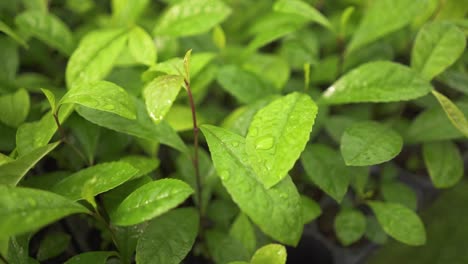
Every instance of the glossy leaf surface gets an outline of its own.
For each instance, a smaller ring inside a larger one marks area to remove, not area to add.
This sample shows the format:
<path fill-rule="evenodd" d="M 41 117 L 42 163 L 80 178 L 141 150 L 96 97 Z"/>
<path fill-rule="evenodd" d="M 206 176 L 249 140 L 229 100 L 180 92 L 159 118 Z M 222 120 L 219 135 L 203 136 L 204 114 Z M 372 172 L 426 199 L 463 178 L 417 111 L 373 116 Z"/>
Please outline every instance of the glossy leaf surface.
<path fill-rule="evenodd" d="M 143 88 L 143 96 L 145 100 L 146 106 L 147 111 L 150 117 L 156 124 L 160 122 L 168 112 L 180 91 L 182 85 L 185 79 L 181 76 L 173 75 L 165 75 L 156 78 Z"/>

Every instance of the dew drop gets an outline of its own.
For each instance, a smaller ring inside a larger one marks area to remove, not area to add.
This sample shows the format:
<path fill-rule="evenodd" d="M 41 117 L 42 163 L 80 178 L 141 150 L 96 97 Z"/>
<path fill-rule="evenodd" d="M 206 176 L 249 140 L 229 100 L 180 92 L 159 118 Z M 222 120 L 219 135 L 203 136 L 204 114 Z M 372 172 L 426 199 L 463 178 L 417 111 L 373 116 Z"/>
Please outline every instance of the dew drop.
<path fill-rule="evenodd" d="M 230 174 L 228 170 L 225 170 L 221 172 L 220 175 L 221 179 L 224 181 L 228 180 L 230 176 Z"/>
<path fill-rule="evenodd" d="M 236 141 L 234 141 L 230 144 L 234 147 L 238 147 L 239 145 L 240 144 Z"/>
<path fill-rule="evenodd" d="M 259 150 L 267 150 L 272 148 L 274 144 L 274 138 L 271 136 L 263 136 L 265 137 L 260 137 L 260 138 L 256 140 L 255 144 L 255 148 Z"/>
<path fill-rule="evenodd" d="M 290 196 L 286 193 L 280 193 L 280 197 L 283 199 L 286 199 Z"/>

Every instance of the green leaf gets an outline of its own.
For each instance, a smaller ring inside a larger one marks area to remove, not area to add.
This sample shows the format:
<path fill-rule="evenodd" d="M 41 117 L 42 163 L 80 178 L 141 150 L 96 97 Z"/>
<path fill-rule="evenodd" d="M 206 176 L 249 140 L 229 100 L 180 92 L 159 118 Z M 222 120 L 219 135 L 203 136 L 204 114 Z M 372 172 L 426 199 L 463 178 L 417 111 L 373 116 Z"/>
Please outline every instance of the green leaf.
<path fill-rule="evenodd" d="M 37 38 L 48 45 L 56 49 L 65 55 L 70 55 L 73 51 L 75 47 L 75 41 L 72 33 L 66 24 L 53 14 L 40 11 L 34 11 L 26 11 L 18 15 L 15 19 L 16 24 L 20 30 Z"/>
<path fill-rule="evenodd" d="M 70 242 L 71 236 L 65 233 L 61 232 L 54 232 L 46 235 L 44 239 L 43 238 L 38 249 L 37 258 L 40 262 L 58 256 L 68 248 Z"/>
<path fill-rule="evenodd" d="M 221 26 L 216 26 L 213 28 L 212 37 L 213 42 L 218 49 L 222 50 L 225 48 L 226 44 L 226 38 L 225 33 L 222 28 Z"/>
<path fill-rule="evenodd" d="M 182 152 L 186 152 L 187 149 L 184 143 L 178 135 L 167 123 L 163 121 L 156 125 L 152 121 L 148 115 L 144 105 L 140 100 L 135 100 L 136 110 L 136 120 L 131 120 L 108 112 L 98 111 L 88 108 L 78 106 L 76 111 L 84 118 L 91 122 L 109 129 L 152 141 L 161 142 L 161 143 L 172 147 Z"/>
<path fill-rule="evenodd" d="M 429 173 L 429 175 L 435 187 L 440 188 L 445 188 L 452 187 L 461 180 L 464 175 L 464 164 L 462 156 L 456 145 L 450 141 L 437 141 L 439 142 L 423 143 L 423 155 L 426 167 Z"/>
<path fill-rule="evenodd" d="M 248 57 L 242 66 L 246 70 L 247 70 L 262 78 L 265 82 L 272 84 L 276 90 L 282 90 L 285 85 L 289 79 L 290 75 L 290 69 L 288 64 L 286 60 L 278 56 L 275 56 L 263 54 L 254 54 Z"/>
<path fill-rule="evenodd" d="M 248 218 L 244 213 L 240 213 L 232 225 L 229 231 L 229 235 L 234 238 L 241 242 L 250 255 L 253 254 L 256 248 L 256 238 L 255 231 Z"/>
<path fill-rule="evenodd" d="M 421 73 L 421 74 L 425 79 L 430 80 L 441 73 L 458 59 L 464 51 L 466 44 L 465 34 L 453 24 L 446 22 L 432 22 L 422 27 L 417 36 L 414 45 L 411 56 L 411 67 Z"/>
<path fill-rule="evenodd" d="M 0 185 L 0 236 L 2 239 L 27 232 L 36 230 L 65 216 L 76 213 L 86 213 L 89 211 L 86 208 L 63 197 L 49 192 L 27 188 L 11 187 Z"/>
<path fill-rule="evenodd" d="M 211 229 L 206 232 L 206 242 L 209 253 L 215 263 L 228 263 L 234 261 L 241 261 L 248 260 L 249 254 L 241 243 L 241 242 L 229 235 L 225 232 L 221 230 Z"/>
<path fill-rule="evenodd" d="M 445 112 L 447 116 L 455 127 L 466 137 L 468 137 L 468 122 L 464 114 L 452 101 L 442 94 L 434 90 L 433 89 L 432 93 L 436 98 L 442 107 Z"/>
<path fill-rule="evenodd" d="M 164 117 L 167 113 L 178 95 L 184 80 L 183 76 L 173 75 L 165 75 L 156 78 L 148 84 L 143 88 L 143 96 L 145 100 L 146 106 L 147 111 L 153 122 L 157 124 L 162 121 Z"/>
<path fill-rule="evenodd" d="M 58 146 L 61 142 L 56 142 L 45 146 L 37 148 L 13 161 L 4 164 L 0 166 L 0 184 L 13 185 L 17 185 L 27 172 L 41 159 Z"/>
<path fill-rule="evenodd" d="M 317 10 L 308 4 L 302 1 L 298 0 L 279 0 L 274 3 L 273 9 L 274 11 L 292 14 L 304 17 L 305 18 L 310 21 L 315 22 L 322 25 L 327 28 L 332 30 L 332 26 L 328 20 Z"/>
<path fill-rule="evenodd" d="M 124 49 L 128 37 L 127 30 L 119 29 L 109 29 L 105 30 L 101 30 L 93 31 L 84 36 L 77 48 L 70 57 L 66 70 L 66 77 L 67 87 L 71 88 L 76 84 L 83 82 L 89 82 L 101 80 L 110 72 L 122 50 Z"/>
<path fill-rule="evenodd" d="M 55 95 L 53 92 L 47 89 L 41 88 L 42 93 L 46 96 L 47 101 L 48 101 L 51 108 L 52 113 L 56 113 L 57 111 L 57 105 Z"/>
<path fill-rule="evenodd" d="M 412 210 L 416 210 L 417 206 L 417 197 L 415 191 L 406 185 L 402 183 L 398 182 L 388 182 L 381 184 L 381 192 L 383 197 L 385 201 L 393 203 L 398 203 L 404 205 Z"/>
<path fill-rule="evenodd" d="M 146 31 L 139 27 L 134 27 L 130 32 L 128 38 L 128 47 L 131 54 L 137 62 L 150 66 L 155 64 L 157 56 L 156 47 L 154 42 L 152 38 Z M 143 0 L 147 2 L 149 0 Z"/>
<path fill-rule="evenodd" d="M 373 121 L 365 121 L 355 123 L 346 129 L 342 136 L 341 141 L 340 149 L 346 165 L 351 166 L 365 166 L 383 163 L 392 159 L 401 152 L 403 145 L 403 141 L 400 135 L 386 126 Z"/>
<path fill-rule="evenodd" d="M 66 93 L 59 102 L 59 104 L 74 103 L 94 109 L 102 111 L 110 112 L 129 119 L 136 119 L 133 101 L 124 89 L 113 83 L 105 81 L 95 81 L 97 82 L 81 83 L 75 86 Z"/>
<path fill-rule="evenodd" d="M 284 246 L 277 244 L 269 244 L 265 246 L 264 246 L 256 251 L 250 262 L 252 264 L 285 264 L 286 262 L 287 254 L 286 249 Z"/>
<path fill-rule="evenodd" d="M 351 71 L 342 77 L 326 90 L 323 96 L 324 101 L 329 104 L 359 103 L 366 102 L 388 102 L 412 100 L 427 94 L 432 90 L 431 84 L 420 76 L 417 72 L 403 65 L 396 63 L 384 61 L 367 63 Z"/>
<path fill-rule="evenodd" d="M 263 81 L 256 75 L 237 66 L 233 65 L 228 65 L 223 67 L 218 71 L 217 80 L 221 86 L 225 90 L 232 95 L 242 103 L 252 103 L 257 100 L 270 94 L 274 94 L 274 89 L 267 84 Z"/>
<path fill-rule="evenodd" d="M 177 206 L 187 199 L 193 192 L 193 189 L 183 181 L 172 179 L 163 179 L 148 183 L 139 188 L 129 195 L 110 216 L 113 224 L 124 226 L 137 224 L 151 219 L 164 213 Z"/>
<path fill-rule="evenodd" d="M 84 194 L 95 196 L 101 193 L 105 192 L 114 188 L 129 180 L 138 173 L 138 170 L 129 164 L 124 162 L 110 162 L 106 163 L 102 163 L 79 171 L 63 179 L 52 187 L 52 191 L 67 197 L 72 200 L 80 200 L 86 198 Z"/>
<path fill-rule="evenodd" d="M 365 236 L 371 241 L 377 244 L 384 244 L 387 242 L 388 238 L 387 234 L 385 232 L 380 225 L 377 220 L 374 216 L 371 216 L 367 217 L 366 231 Z"/>
<path fill-rule="evenodd" d="M 304 195 L 301 195 L 301 200 L 304 224 L 306 224 L 312 221 L 321 215 L 322 211 L 319 204 L 315 201 Z"/>
<path fill-rule="evenodd" d="M 4 22 L 0 20 L 0 32 L 2 32 L 13 39 L 22 46 L 27 49 L 28 47 L 26 41 Z"/>
<path fill-rule="evenodd" d="M 351 209 L 345 209 L 340 211 L 335 218 L 334 222 L 334 226 L 337 236 L 340 241 L 344 246 L 348 246 L 359 240 L 364 234 L 366 230 L 366 218 L 363 213 L 357 210 Z"/>
<path fill-rule="evenodd" d="M 304 149 L 309 137 L 317 112 L 317 107 L 308 95 L 295 92 L 275 100 L 257 112 L 250 126 L 249 131 L 246 137 L 246 151 L 252 167 L 263 184 L 268 188 L 272 187 L 286 177 L 288 172 L 294 165 L 301 153 Z"/>
<path fill-rule="evenodd" d="M 300 197 L 290 177 L 286 177 L 278 184 L 267 190 L 259 180 L 248 162 L 248 157 L 245 151 L 245 141 L 242 137 L 227 130 L 213 126 L 203 125 L 201 128 L 206 139 L 209 147 L 216 170 L 226 188 L 233 200 L 252 221 L 259 226 L 262 231 L 273 238 L 283 243 L 290 245 L 297 245 L 303 230 L 302 210 Z"/>
<path fill-rule="evenodd" d="M 279 20 L 277 24 L 274 20 L 272 22 L 277 25 L 271 25 L 264 30 L 257 33 L 252 41 L 247 46 L 246 50 L 251 52 L 256 50 L 287 35 L 293 32 L 298 30 L 303 24 L 305 20 L 301 17 L 293 15 L 290 15 L 291 20 L 287 23 L 281 23 L 284 21 Z"/>
<path fill-rule="evenodd" d="M 144 156 L 134 155 L 129 155 L 131 156 L 126 156 L 119 160 L 121 161 L 129 164 L 133 167 L 137 169 L 138 169 L 138 173 L 134 175 L 132 179 L 135 179 L 143 176 L 155 170 L 159 166 L 160 162 L 158 159 L 154 158 L 149 158 Z"/>
<path fill-rule="evenodd" d="M 378 1 L 372 2 L 361 21 L 347 49 L 347 53 L 349 53 L 368 44 L 404 27 L 410 23 L 424 8 L 427 4 L 427 1 L 399 0 L 380 0 Z"/>
<path fill-rule="evenodd" d="M 15 91 L 15 87 L 8 87 L 9 86 L 13 86 L 13 84 L 10 85 L 10 83 L 15 81 L 17 73 L 19 68 L 20 61 L 18 48 L 16 44 L 12 41 L 6 37 L 0 37 L 0 58 L 2 62 L 0 65 L 0 91 L 3 92 L 4 87 L 1 86 L 7 86 L 6 91 L 11 92 Z"/>
<path fill-rule="evenodd" d="M 180 263 L 191 250 L 197 236 L 199 223 L 199 217 L 197 211 L 193 208 L 181 208 L 169 212 L 151 221 L 138 241 L 136 252 L 136 259 L 137 263 L 153 263 L 176 264 Z"/>
<path fill-rule="evenodd" d="M 0 117 L 0 121 L 9 126 L 13 127 L 17 127 L 23 123 L 28 115 L 30 107 L 30 98 L 28 92 L 24 89 L 19 89 L 18 91 L 12 94 L 7 94 L 0 97 L 0 110 L 1 114 Z"/>
<path fill-rule="evenodd" d="M 14 159 L 13 159 L 8 156 L 1 153 L 0 154 L 0 165 L 2 165 L 6 163 L 14 161 Z"/>
<path fill-rule="evenodd" d="M 378 221 L 386 233 L 397 240 L 406 244 L 414 246 L 424 245 L 426 241 L 426 235 L 424 226 L 421 220 L 416 213 L 415 213 L 410 209 L 400 204 L 372 201 L 368 203 L 376 216 Z"/>
<path fill-rule="evenodd" d="M 10 263 L 27 264 L 35 264 L 35 262 L 30 262 L 31 258 L 29 256 L 29 248 L 30 240 L 33 235 L 31 232 L 22 235 L 18 235 L 5 239 L 7 248 L 5 253 L 2 252 L 3 256 L 7 255 L 7 259 Z M 8 263 L 3 263 L 6 264 Z"/>
<path fill-rule="evenodd" d="M 328 146 L 319 144 L 315 144 L 306 147 L 301 157 L 301 162 L 306 172 L 306 176 L 322 190 L 338 202 L 342 200 L 347 191 L 351 176 L 339 153 Z"/>
<path fill-rule="evenodd" d="M 87 160 L 90 165 L 94 164 L 94 157 L 100 140 L 101 128 L 98 126 L 86 120 L 78 115 L 72 115 L 70 119 L 68 120 L 67 125 L 69 125 L 73 133 L 80 145 L 83 150 L 83 154 L 86 156 Z"/>
<path fill-rule="evenodd" d="M 67 260 L 64 264 L 106 264 L 109 257 L 118 255 L 115 253 L 117 252 L 103 251 L 90 251 L 92 252 L 88 252 L 77 255 Z"/>
<path fill-rule="evenodd" d="M 164 12 L 153 30 L 153 35 L 164 35 L 177 37 L 184 36 L 195 35 L 206 32 L 227 18 L 227 16 L 231 13 L 231 9 L 220 0 L 183 0 L 172 6 Z"/>
<path fill-rule="evenodd" d="M 112 19 L 114 23 L 119 26 L 128 26 L 136 23 L 136 22 L 140 16 L 145 10 L 150 2 L 150 0 L 112 0 L 111 4 L 112 10 Z"/>

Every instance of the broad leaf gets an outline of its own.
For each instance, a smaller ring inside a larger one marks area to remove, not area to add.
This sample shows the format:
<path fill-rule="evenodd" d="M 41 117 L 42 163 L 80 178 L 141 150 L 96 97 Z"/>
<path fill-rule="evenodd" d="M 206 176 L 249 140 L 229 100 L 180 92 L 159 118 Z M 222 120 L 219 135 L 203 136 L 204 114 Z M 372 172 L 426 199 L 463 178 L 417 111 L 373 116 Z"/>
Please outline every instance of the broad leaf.
<path fill-rule="evenodd" d="M 86 213 L 89 211 L 86 208 L 63 197 L 56 194 L 44 191 L 26 188 L 12 187 L 8 187 L 4 185 L 0 185 L 0 237 L 3 239 L 30 231 L 34 231 L 65 216 L 76 213 Z"/>
<path fill-rule="evenodd" d="M 434 90 L 433 89 L 432 93 L 436 98 L 444 110 L 446 114 L 454 126 L 466 137 L 468 137 L 468 122 L 464 114 L 452 101 L 442 94 Z"/>
<path fill-rule="evenodd" d="M 242 243 L 242 244 L 250 255 L 255 251 L 256 247 L 256 236 L 255 231 L 247 216 L 241 212 L 233 223 L 229 231 L 229 235 L 237 240 Z"/>
<path fill-rule="evenodd" d="M 465 49 L 466 43 L 465 34 L 453 24 L 446 22 L 434 22 L 428 24 L 421 28 L 416 38 L 411 56 L 411 67 L 421 73 L 422 76 L 428 80 L 430 80 L 442 72 L 459 58 Z"/>
<path fill-rule="evenodd" d="M 464 175 L 464 164 L 462 156 L 456 145 L 450 141 L 440 141 L 423 144 L 423 155 L 426 167 L 429 173 L 429 175 L 435 187 L 440 188 L 445 188 L 452 187 L 461 180 Z"/>
<path fill-rule="evenodd" d="M 106 264 L 109 257 L 118 255 L 114 252 L 106 251 L 90 251 L 92 252 L 88 252 L 77 255 L 67 260 L 64 264 Z"/>
<path fill-rule="evenodd" d="M 191 250 L 197 236 L 199 223 L 199 218 L 198 214 L 194 208 L 183 208 L 171 211 L 151 221 L 138 241 L 136 251 L 136 259 L 137 263 L 153 263 L 176 264 L 180 263 Z"/>
<path fill-rule="evenodd" d="M 340 145 L 341 153 L 347 166 L 365 166 L 383 163 L 392 159 L 399 154 L 403 146 L 403 141 L 400 135 L 386 126 L 373 121 L 366 121 L 355 123 L 346 129 L 342 136 Z"/>
<path fill-rule="evenodd" d="M 113 83 L 105 81 L 98 81 L 94 82 L 80 83 L 76 85 L 65 94 L 60 101 L 59 104 L 74 103 L 94 109 L 107 112 L 113 113 L 129 119 L 135 119 L 135 109 L 133 101 L 126 91 L 124 89 Z"/>
<path fill-rule="evenodd" d="M 89 82 L 101 80 L 110 72 L 117 58 L 125 46 L 128 37 L 127 30 L 119 29 L 110 29 L 106 30 L 101 30 L 88 33 L 81 41 L 79 45 L 70 58 L 66 70 L 66 78 L 67 86 L 70 90 L 75 84 L 82 82 Z"/>
<path fill-rule="evenodd" d="M 0 96 L 0 121 L 9 126 L 13 127 L 17 127 L 23 123 L 28 115 L 30 107 L 30 99 L 29 95 L 27 91 L 23 89 L 19 89 L 17 92 Z"/>
<path fill-rule="evenodd" d="M 407 25 L 424 9 L 428 1 L 420 0 L 415 1 L 411 0 L 380 0 L 378 1 L 373 1 L 362 19 L 347 49 L 348 54 L 349 53 L 390 33 L 400 29 Z"/>
<path fill-rule="evenodd" d="M 25 40 L 19 35 L 10 27 L 2 21 L 0 21 L 0 32 L 2 32 L 13 39 L 19 44 L 25 48 L 28 48 L 28 46 Z"/>
<path fill-rule="evenodd" d="M 431 84 L 420 76 L 417 72 L 403 65 L 392 62 L 380 61 L 367 63 L 347 73 L 326 90 L 323 96 L 324 101 L 329 104 L 337 104 L 365 102 L 388 102 L 412 100 L 427 94 L 432 90 Z"/>
<path fill-rule="evenodd" d="M 351 178 L 351 174 L 349 170 L 345 165 L 344 162 L 338 152 L 325 145 L 315 144 L 306 147 L 301 157 L 301 162 L 306 172 L 306 175 L 309 180 L 317 185 L 322 190 L 338 202 L 342 200 L 347 191 Z"/>
<path fill-rule="evenodd" d="M 273 9 L 274 11 L 288 13 L 304 17 L 308 20 L 318 23 L 332 30 L 332 26 L 328 20 L 318 11 L 314 8 L 308 4 L 300 0 L 279 0 L 274 3 Z"/>
<path fill-rule="evenodd" d="M 181 76 L 175 75 L 165 75 L 156 78 L 148 84 L 143 88 L 143 96 L 145 100 L 146 106 L 147 111 L 151 119 L 157 124 L 162 121 L 162 120 L 169 110 L 176 98 L 185 79 Z"/>
<path fill-rule="evenodd" d="M 40 262 L 48 259 L 53 258 L 59 255 L 67 249 L 69 245 L 71 237 L 70 235 L 63 232 L 52 232 L 47 234 L 44 239 L 40 242 L 40 246 L 37 253 L 37 258 Z"/>
<path fill-rule="evenodd" d="M 242 66 L 246 70 L 253 73 L 257 76 L 261 77 L 264 81 L 273 85 L 276 90 L 282 90 L 290 77 L 290 69 L 288 64 L 286 60 L 278 56 L 275 56 L 263 54 L 254 54 L 246 60 Z"/>
<path fill-rule="evenodd" d="M 52 187 L 52 191 L 67 197 L 72 200 L 80 200 L 86 198 L 85 195 L 90 195 L 94 196 L 112 189 L 131 179 L 132 177 L 138 173 L 137 169 L 125 162 L 109 162 L 96 165 L 79 171 L 63 179 Z"/>
<path fill-rule="evenodd" d="M 157 56 L 155 43 L 151 37 L 146 31 L 139 27 L 134 27 L 130 32 L 128 38 L 128 46 L 130 53 L 137 62 L 150 66 L 156 63 L 156 56 Z M 142 0 L 147 2 L 149 0 Z"/>
<path fill-rule="evenodd" d="M 6 163 L 0 166 L 0 184 L 13 185 L 13 186 L 17 185 L 24 176 L 30 169 L 36 165 L 36 163 L 53 150 L 60 144 L 60 142 L 56 142 L 48 145 L 37 148 L 26 154 L 17 158 L 16 160 Z"/>
<path fill-rule="evenodd" d="M 303 218 L 304 224 L 306 224 L 312 221 L 321 215 L 322 211 L 319 204 L 315 201 L 308 197 L 304 195 L 301 195 L 301 201 L 303 214 Z"/>
<path fill-rule="evenodd" d="M 173 179 L 163 179 L 148 183 L 137 189 L 126 198 L 111 215 L 111 219 L 113 224 L 124 226 L 137 224 L 151 219 L 164 213 L 177 206 L 187 199 L 193 192 L 193 189 L 188 185 L 182 181 Z"/>
<path fill-rule="evenodd" d="M 386 182 L 381 185 L 381 194 L 385 201 L 393 203 L 399 203 L 406 206 L 412 210 L 416 210 L 417 206 L 417 197 L 415 191 L 406 185 L 402 183 L 398 182 Z"/>
<path fill-rule="evenodd" d="M 53 48 L 55 48 L 65 55 L 70 55 L 73 51 L 75 47 L 75 43 L 73 35 L 68 26 L 57 17 L 50 13 L 38 11 L 26 11 L 15 17 L 15 22 L 20 30 L 37 38 Z"/>
<path fill-rule="evenodd" d="M 344 209 L 337 214 L 334 221 L 334 226 L 337 237 L 344 246 L 348 246 L 359 240 L 364 234 L 366 230 L 366 218 L 363 213 L 357 210 L 351 209 Z"/>
<path fill-rule="evenodd" d="M 265 246 L 264 246 L 256 251 L 250 262 L 252 264 L 285 264 L 286 262 L 287 254 L 286 249 L 283 245 L 275 244 L 269 244 Z"/>
<path fill-rule="evenodd" d="M 206 32 L 224 20 L 231 13 L 231 9 L 221 0 L 184 0 L 177 3 L 164 12 L 154 29 L 153 34 L 155 35 L 184 36 L 194 35 Z"/>
<path fill-rule="evenodd" d="M 259 226 L 261 230 L 273 238 L 283 243 L 290 245 L 297 245 L 303 230 L 302 210 L 300 197 L 293 183 L 289 177 L 284 178 L 281 182 L 267 190 L 262 183 L 258 181 L 257 176 L 248 162 L 248 157 L 245 151 L 245 141 L 242 137 L 227 130 L 217 127 L 205 125 L 201 128 L 207 141 L 215 167 L 223 183 L 233 200 L 252 221 Z"/>
<path fill-rule="evenodd" d="M 133 176 L 133 179 L 138 178 L 147 174 L 153 171 L 159 166 L 160 162 L 158 159 L 154 158 L 150 158 L 143 156 L 136 155 L 132 155 L 130 156 L 126 156 L 119 160 L 121 161 L 129 164 L 134 168 L 138 169 L 138 173 Z"/>
<path fill-rule="evenodd" d="M 258 111 L 250 125 L 249 131 L 246 137 L 246 151 L 251 165 L 262 183 L 268 188 L 272 187 L 286 177 L 288 172 L 293 166 L 304 149 L 309 137 L 317 112 L 317 107 L 309 96 L 301 93 L 291 93 L 291 94 L 275 100 L 265 107 Z"/>
<path fill-rule="evenodd" d="M 400 204 L 372 201 L 368 203 L 376 216 L 379 223 L 387 234 L 399 241 L 409 245 L 416 246 L 425 244 L 426 240 L 426 234 L 424 226 L 421 220 L 416 213 L 415 213 L 410 209 Z"/>
<path fill-rule="evenodd" d="M 112 0 L 111 4 L 112 10 L 112 18 L 114 23 L 120 26 L 128 26 L 136 23 L 136 22 L 140 16 L 145 10 L 150 2 L 150 0 Z"/>

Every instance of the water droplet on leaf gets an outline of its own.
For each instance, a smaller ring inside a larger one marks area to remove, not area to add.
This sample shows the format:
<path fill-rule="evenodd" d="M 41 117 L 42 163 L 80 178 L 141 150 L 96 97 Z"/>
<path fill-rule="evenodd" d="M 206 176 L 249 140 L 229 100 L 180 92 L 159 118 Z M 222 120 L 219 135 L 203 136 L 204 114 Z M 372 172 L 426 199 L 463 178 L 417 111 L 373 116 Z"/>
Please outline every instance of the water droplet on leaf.
<path fill-rule="evenodd" d="M 264 136 L 266 137 L 262 137 L 256 140 L 255 148 L 259 150 L 267 150 L 272 148 L 274 144 L 274 138 L 271 136 Z"/>

